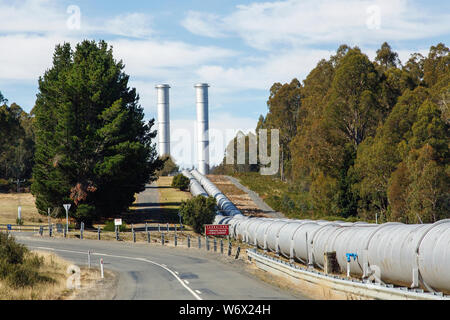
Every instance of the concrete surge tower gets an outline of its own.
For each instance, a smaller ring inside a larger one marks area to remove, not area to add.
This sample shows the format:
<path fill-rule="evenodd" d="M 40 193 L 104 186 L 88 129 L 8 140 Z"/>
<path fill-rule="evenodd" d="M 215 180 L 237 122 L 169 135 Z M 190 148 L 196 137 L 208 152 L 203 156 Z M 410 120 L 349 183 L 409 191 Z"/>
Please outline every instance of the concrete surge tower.
<path fill-rule="evenodd" d="M 159 149 L 159 156 L 170 155 L 170 124 L 169 101 L 169 92 L 170 86 L 166 84 L 156 85 L 157 93 L 157 99 L 158 121 Z"/>
<path fill-rule="evenodd" d="M 209 122 L 208 107 L 209 109 L 208 100 L 208 92 L 209 84 L 195 84 L 196 94 L 197 122 L 198 151 L 198 171 L 205 175 L 209 173 Z"/>

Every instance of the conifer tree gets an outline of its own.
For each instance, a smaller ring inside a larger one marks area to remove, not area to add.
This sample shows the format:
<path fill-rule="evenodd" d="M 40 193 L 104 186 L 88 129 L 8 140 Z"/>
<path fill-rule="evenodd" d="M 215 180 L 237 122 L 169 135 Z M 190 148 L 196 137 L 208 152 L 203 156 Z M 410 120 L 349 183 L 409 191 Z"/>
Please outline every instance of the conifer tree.
<path fill-rule="evenodd" d="M 36 206 L 41 214 L 47 214 L 47 208 L 59 207 L 62 214 L 62 204 L 71 203 L 70 215 L 78 222 L 83 221 L 88 224 L 98 217 L 114 216 L 124 211 L 133 203 L 135 193 L 143 191 L 147 182 L 154 180 L 154 171 L 161 168 L 162 162 L 157 159 L 155 147 L 151 140 L 157 135 L 151 129 L 154 124 L 154 119 L 147 123 L 143 121 L 144 116 L 136 89 L 128 87 L 129 76 L 123 72 L 124 66 L 123 62 L 114 60 L 112 49 L 103 41 L 84 41 L 76 46 L 74 51 L 68 43 L 56 47 L 53 58 L 53 65 L 39 80 L 39 91 L 34 111 L 35 115 L 36 147 L 32 192 L 36 198 Z"/>

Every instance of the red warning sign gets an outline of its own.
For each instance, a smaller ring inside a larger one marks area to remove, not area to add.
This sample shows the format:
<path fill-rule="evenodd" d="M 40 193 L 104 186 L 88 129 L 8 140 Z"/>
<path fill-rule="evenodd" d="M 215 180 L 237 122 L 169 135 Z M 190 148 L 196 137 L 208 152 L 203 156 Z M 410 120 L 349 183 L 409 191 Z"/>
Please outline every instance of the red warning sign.
<path fill-rule="evenodd" d="M 205 234 L 208 236 L 225 236 L 229 235 L 229 225 L 205 225 Z"/>

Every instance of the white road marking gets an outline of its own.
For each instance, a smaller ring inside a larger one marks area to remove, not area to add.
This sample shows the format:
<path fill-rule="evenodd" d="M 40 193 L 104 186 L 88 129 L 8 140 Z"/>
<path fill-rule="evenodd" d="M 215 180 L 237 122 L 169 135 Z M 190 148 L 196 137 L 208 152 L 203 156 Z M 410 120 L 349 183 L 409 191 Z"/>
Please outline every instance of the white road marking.
<path fill-rule="evenodd" d="M 201 291 L 198 290 L 194 290 L 199 294 L 201 294 Z"/>
<path fill-rule="evenodd" d="M 185 280 L 183 281 L 187 284 L 189 284 L 189 281 Z"/>
<path fill-rule="evenodd" d="M 198 300 L 203 300 L 200 296 L 184 283 L 182 279 L 178 277 L 178 275 L 167 267 L 165 264 L 160 264 L 150 260 L 143 258 L 138 258 L 123 256 L 112 255 L 108 254 L 96 253 L 92 253 L 92 255 L 117 258 L 122 259 L 128 259 L 133 260 L 142 261 L 156 265 L 164 269 L 170 273 L 178 280 L 180 284 L 184 287 Z M 65 252 L 85 255 L 88 252 L 72 251 L 73 250 L 57 249 L 40 247 L 36 247 L 34 248 L 56 251 Z"/>
<path fill-rule="evenodd" d="M 54 249 L 53 248 L 43 247 L 36 247 L 37 249 L 46 250 L 54 251 Z"/>

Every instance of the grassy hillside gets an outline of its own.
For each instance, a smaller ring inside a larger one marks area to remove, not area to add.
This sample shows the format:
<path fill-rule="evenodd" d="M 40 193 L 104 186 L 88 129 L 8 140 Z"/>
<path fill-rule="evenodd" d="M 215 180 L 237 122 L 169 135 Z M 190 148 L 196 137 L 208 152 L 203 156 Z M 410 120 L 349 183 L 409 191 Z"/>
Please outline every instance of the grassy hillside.
<path fill-rule="evenodd" d="M 258 194 L 272 209 L 281 212 L 290 218 L 301 219 L 315 219 L 332 220 L 355 221 L 361 220 L 356 217 L 351 217 L 346 219 L 330 215 L 320 215 L 316 213 L 312 206 L 308 197 L 308 193 L 304 191 L 300 185 L 284 182 L 277 178 L 270 176 L 264 176 L 254 172 L 249 173 L 237 173 L 232 175 L 241 181 L 241 183 Z"/>

